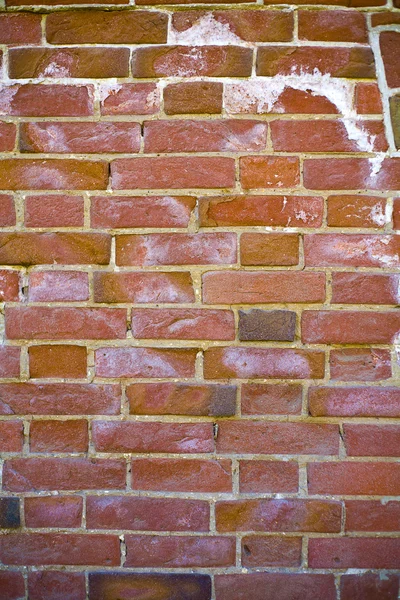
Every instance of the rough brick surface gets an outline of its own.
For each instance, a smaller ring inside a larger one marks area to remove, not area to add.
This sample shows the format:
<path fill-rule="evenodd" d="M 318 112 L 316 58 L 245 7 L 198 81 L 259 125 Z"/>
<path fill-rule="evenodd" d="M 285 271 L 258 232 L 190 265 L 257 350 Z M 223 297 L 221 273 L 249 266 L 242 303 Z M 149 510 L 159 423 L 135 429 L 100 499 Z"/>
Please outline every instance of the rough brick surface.
<path fill-rule="evenodd" d="M 400 539 L 400 274 L 400 0 L 46 0 L 4 0 L 0 17 L 0 600 L 399 600 Z"/>

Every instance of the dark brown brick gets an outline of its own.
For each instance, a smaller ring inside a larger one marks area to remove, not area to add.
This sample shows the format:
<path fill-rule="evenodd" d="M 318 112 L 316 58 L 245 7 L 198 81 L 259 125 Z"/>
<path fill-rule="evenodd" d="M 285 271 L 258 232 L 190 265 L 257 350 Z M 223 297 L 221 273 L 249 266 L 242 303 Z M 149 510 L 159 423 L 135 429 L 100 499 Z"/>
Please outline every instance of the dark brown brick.
<path fill-rule="evenodd" d="M 393 131 L 396 148 L 400 149 L 400 95 L 397 95 L 390 98 L 390 111 Z"/>
<path fill-rule="evenodd" d="M 89 578 L 89 600 L 129 600 L 134 597 L 153 598 L 159 600 L 185 600 L 209 600 L 211 596 L 211 579 L 208 575 L 192 574 L 184 574 L 122 573 L 90 573 Z"/>
<path fill-rule="evenodd" d="M 4 497 L 0 499 L 0 529 L 18 528 L 20 525 L 20 517 L 19 498 Z"/>
<path fill-rule="evenodd" d="M 253 309 L 249 310 L 239 310 L 239 339 L 243 341 L 293 341 L 295 336 L 296 317 L 296 313 L 291 311 L 279 310 L 266 311 L 259 309 Z"/>

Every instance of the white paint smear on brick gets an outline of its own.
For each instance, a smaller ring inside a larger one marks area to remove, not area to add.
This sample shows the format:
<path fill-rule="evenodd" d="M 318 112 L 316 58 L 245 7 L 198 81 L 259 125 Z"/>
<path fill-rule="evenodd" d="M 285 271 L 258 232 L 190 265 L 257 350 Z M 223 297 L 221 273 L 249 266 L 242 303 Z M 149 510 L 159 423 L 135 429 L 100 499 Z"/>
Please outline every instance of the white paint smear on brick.
<path fill-rule="evenodd" d="M 208 13 L 199 18 L 191 27 L 183 31 L 179 31 L 174 28 L 172 23 L 169 39 L 169 44 L 198 45 L 221 45 L 238 44 L 245 45 L 244 41 L 232 31 L 227 23 L 223 23 L 215 19 L 212 13 Z"/>

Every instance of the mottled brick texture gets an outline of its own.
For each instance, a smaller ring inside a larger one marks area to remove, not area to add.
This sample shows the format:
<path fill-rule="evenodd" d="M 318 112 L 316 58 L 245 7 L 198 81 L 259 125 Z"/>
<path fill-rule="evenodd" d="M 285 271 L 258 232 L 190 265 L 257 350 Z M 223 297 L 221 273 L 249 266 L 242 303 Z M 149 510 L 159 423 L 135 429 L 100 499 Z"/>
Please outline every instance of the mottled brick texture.
<path fill-rule="evenodd" d="M 0 457 L 0 600 L 399 600 L 400 561 L 400 274 L 400 0 L 4 0 L 0 13 Z"/>

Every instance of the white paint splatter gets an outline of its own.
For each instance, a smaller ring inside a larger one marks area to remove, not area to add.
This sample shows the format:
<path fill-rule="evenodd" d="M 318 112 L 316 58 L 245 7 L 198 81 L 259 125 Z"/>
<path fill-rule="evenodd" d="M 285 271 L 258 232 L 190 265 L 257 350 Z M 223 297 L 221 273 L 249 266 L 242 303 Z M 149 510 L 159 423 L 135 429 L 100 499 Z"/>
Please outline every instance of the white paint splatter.
<path fill-rule="evenodd" d="M 383 208 L 381 203 L 379 203 L 372 207 L 372 208 L 370 212 L 370 217 L 371 219 L 376 225 L 381 226 L 385 225 L 388 221 L 387 220 L 386 212 L 383 211 Z"/>
<path fill-rule="evenodd" d="M 8 115 L 13 114 L 12 107 L 12 102 L 16 94 L 20 88 L 17 84 L 13 86 L 0 86 L 0 115 Z"/>
<path fill-rule="evenodd" d="M 179 45 L 191 45 L 195 46 L 208 45 L 220 45 L 239 44 L 244 45 L 244 41 L 234 33 L 232 32 L 228 23 L 223 23 L 215 19 L 212 13 L 210 12 L 200 17 L 191 27 L 183 31 L 177 31 L 172 24 L 169 39 L 169 43 Z"/>
<path fill-rule="evenodd" d="M 102 84 L 100 87 L 99 93 L 100 101 L 103 103 L 109 96 L 117 94 L 122 88 L 122 85 L 117 83 L 105 83 L 107 84 Z"/>

